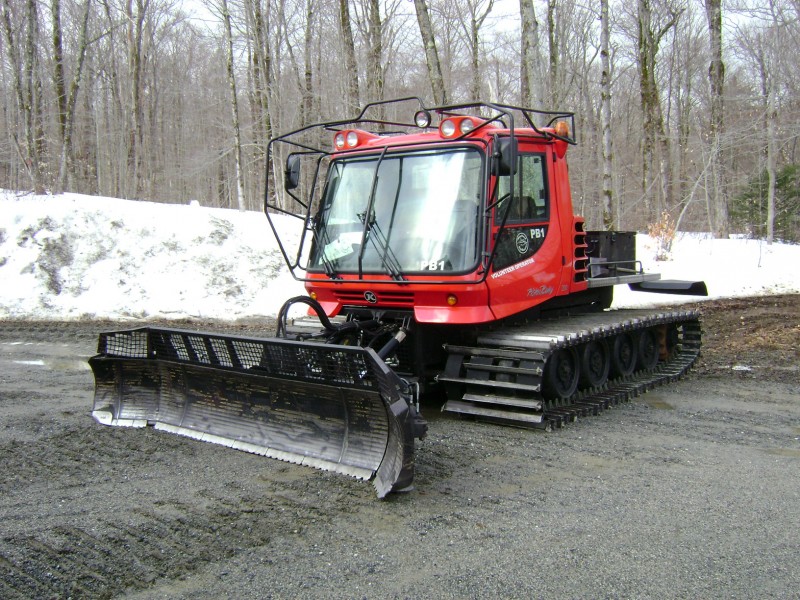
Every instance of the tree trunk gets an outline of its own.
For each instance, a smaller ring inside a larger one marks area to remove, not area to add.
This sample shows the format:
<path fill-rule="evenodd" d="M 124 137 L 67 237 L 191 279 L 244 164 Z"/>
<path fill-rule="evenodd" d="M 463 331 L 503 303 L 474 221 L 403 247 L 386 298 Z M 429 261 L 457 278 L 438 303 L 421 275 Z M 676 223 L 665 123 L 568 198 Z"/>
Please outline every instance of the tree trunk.
<path fill-rule="evenodd" d="M 234 151 L 235 173 L 238 209 L 243 212 L 246 208 L 244 184 L 242 170 L 242 150 L 236 82 L 233 63 L 234 58 L 233 51 L 233 41 L 231 20 L 227 0 L 221 0 L 221 4 L 226 48 L 226 69 L 231 96 L 232 123 L 234 134 Z"/>
<path fill-rule="evenodd" d="M 767 230 L 766 238 L 767 244 L 771 245 L 774 240 L 774 233 L 776 201 L 775 197 L 777 180 L 776 175 L 776 156 L 775 123 L 777 115 L 772 98 L 771 93 L 766 117 L 767 123 L 767 161 L 768 187 L 767 218 L 766 228 Z"/>
<path fill-rule="evenodd" d="M 774 63 L 771 59 L 772 50 L 770 42 L 766 40 L 766 34 L 761 36 L 760 53 L 758 60 L 762 99 L 762 107 L 764 118 L 764 127 L 766 131 L 766 144 L 764 150 L 766 162 L 766 169 L 768 180 L 767 201 L 766 236 L 767 244 L 772 244 L 774 240 L 775 202 L 775 196 L 777 180 L 776 171 L 776 159 L 777 151 L 776 147 L 775 122 L 777 118 L 777 113 L 775 105 L 775 86 Z"/>
<path fill-rule="evenodd" d="M 62 37 L 61 16 L 61 0 L 51 0 L 51 18 L 52 34 L 51 34 L 53 53 L 53 74 L 56 102 L 58 127 L 62 145 L 62 156 L 63 154 L 63 146 L 65 135 L 67 115 L 67 106 L 66 87 L 64 73 L 64 63 Z"/>
<path fill-rule="evenodd" d="M 722 57 L 722 0 L 704 0 L 709 31 L 709 39 L 711 59 L 708 72 L 711 92 L 709 132 L 708 136 L 712 154 L 711 171 L 713 183 L 714 231 L 715 237 L 727 237 L 729 233 L 727 198 L 721 146 L 721 140 L 724 130 L 724 81 L 725 69 Z"/>
<path fill-rule="evenodd" d="M 384 97 L 384 71 L 382 62 L 383 50 L 383 24 L 380 12 L 380 0 L 369 0 L 368 31 L 367 79 L 368 101 L 373 102 L 382 101 Z M 384 106 L 378 106 L 378 119 L 384 119 Z"/>
<path fill-rule="evenodd" d="M 143 46 L 144 24 L 150 0 L 135 0 L 137 11 L 133 11 L 133 0 L 127 0 L 126 5 L 128 62 L 130 82 L 130 123 L 128 153 L 129 168 L 132 175 L 129 181 L 132 188 L 129 188 L 126 197 L 139 195 L 143 187 L 142 150 L 144 131 L 144 115 L 142 101 Z"/>
<path fill-rule="evenodd" d="M 97 149 L 95 170 L 98 174 L 100 189 L 105 189 L 107 194 L 116 197 L 125 197 L 129 151 L 129 113 L 123 100 L 122 79 L 121 70 L 118 64 L 117 17 L 113 12 L 110 0 L 101 0 L 105 17 L 104 27 L 107 32 L 107 44 L 102 68 L 106 71 L 106 101 L 98 106 L 99 114 L 96 138 Z"/>
<path fill-rule="evenodd" d="M 347 102 L 347 112 L 356 112 L 360 106 L 358 72 L 353 33 L 350 22 L 349 0 L 339 0 L 339 23 L 341 34 L 342 43 L 344 48 L 345 66 L 347 76 L 345 81 Z"/>
<path fill-rule="evenodd" d="M 302 110 L 302 124 L 303 126 L 315 120 L 312 118 L 313 108 L 313 67 L 312 63 L 313 45 L 313 30 L 315 7 L 314 0 L 307 0 L 306 5 L 306 25 L 304 45 L 304 67 L 303 86 L 302 93 L 303 97 Z"/>
<path fill-rule="evenodd" d="M 251 181 L 254 189 L 263 190 L 272 171 L 266 163 L 267 145 L 272 136 L 271 102 L 270 92 L 273 88 L 273 70 L 269 31 L 271 10 L 269 0 L 246 0 L 245 6 L 248 30 L 247 41 L 251 68 L 249 72 L 251 111 L 253 120 L 253 144 L 254 148 L 253 159 L 254 167 Z M 270 184 L 269 189 L 274 189 Z"/>
<path fill-rule="evenodd" d="M 78 49 L 74 71 L 68 92 L 66 86 L 64 74 L 60 0 L 53 0 L 51 7 L 52 15 L 54 66 L 54 86 L 56 91 L 58 116 L 59 132 L 61 139 L 61 154 L 57 185 L 58 191 L 63 191 L 67 188 L 69 183 L 68 179 L 73 176 L 73 138 L 75 110 L 87 49 L 89 44 L 88 35 L 89 18 L 91 10 L 91 0 L 85 0 L 78 40 Z"/>
<path fill-rule="evenodd" d="M 642 189 L 646 213 L 645 218 L 651 223 L 657 211 L 653 210 L 652 190 L 653 184 L 653 165 L 655 150 L 655 126 L 653 122 L 652 97 L 655 92 L 650 86 L 654 78 L 650 70 L 654 67 L 652 56 L 651 23 L 650 5 L 648 0 L 638 0 L 637 27 L 638 63 L 640 91 L 640 102 L 643 120 L 642 143 Z"/>
<path fill-rule="evenodd" d="M 657 220 L 664 208 L 671 208 L 671 187 L 670 144 L 666 135 L 660 97 L 656 79 L 656 63 L 661 40 L 676 23 L 681 11 L 670 13 L 668 22 L 660 26 L 653 22 L 650 0 L 638 0 L 637 25 L 638 63 L 640 90 L 640 100 L 643 118 L 642 153 L 642 189 L 646 211 L 645 217 L 649 223 Z M 660 173 L 661 186 L 657 185 L 657 177 Z M 656 161 L 659 167 L 657 172 Z"/>
<path fill-rule="evenodd" d="M 463 31 L 468 44 L 470 54 L 471 68 L 470 99 L 477 102 L 481 99 L 481 89 L 482 79 L 480 71 L 480 31 L 486 19 L 493 9 L 494 4 L 494 0 L 489 0 L 482 11 L 482 0 L 470 0 L 467 4 L 469 15 L 469 23 L 466 22 L 466 16 L 461 21 Z"/>
<path fill-rule="evenodd" d="M 542 104 L 540 61 L 540 53 L 538 41 L 538 34 L 539 24 L 536 17 L 533 0 L 520 0 L 522 62 L 521 67 L 521 88 L 520 101 L 522 105 L 528 107 Z"/>
<path fill-rule="evenodd" d="M 481 83 L 480 66 L 479 43 L 479 31 L 480 27 L 475 18 L 473 17 L 470 23 L 471 69 L 472 73 L 470 91 L 470 100 L 477 102 L 481 100 Z"/>
<path fill-rule="evenodd" d="M 443 78 L 442 71 L 429 12 L 425 0 L 414 0 L 415 9 L 426 58 L 427 67 L 435 105 L 445 105 L 448 101 Z"/>
<path fill-rule="evenodd" d="M 268 34 L 269 28 L 269 3 L 266 10 L 262 10 L 262 0 L 250 0 L 250 6 L 252 13 L 253 40 L 251 40 L 252 46 L 252 57 L 254 96 L 257 109 L 256 117 L 260 140 L 265 144 L 272 137 L 272 127 L 270 113 L 269 92 L 272 86 L 272 60 Z"/>
<path fill-rule="evenodd" d="M 555 16 L 557 0 L 547 0 L 547 22 L 548 44 L 548 79 L 550 87 L 549 100 L 549 104 L 548 108 L 555 110 L 559 104 L 562 91 L 558 88 L 559 76 L 558 70 L 559 58 L 558 42 L 556 31 L 556 21 Z"/>
<path fill-rule="evenodd" d="M 614 225 L 613 166 L 613 155 L 611 121 L 611 71 L 610 46 L 609 0 L 601 0 L 601 79 L 600 83 L 601 89 L 601 115 L 603 176 L 602 181 L 602 214 L 604 230 L 614 230 Z"/>
<path fill-rule="evenodd" d="M 13 76 L 13 84 L 22 122 L 24 145 L 20 143 L 16 133 L 12 134 L 16 148 L 35 193 L 44 193 L 44 187 L 40 164 L 40 143 L 37 139 L 36 106 L 36 49 L 38 33 L 38 21 L 37 4 L 35 0 L 26 0 L 23 32 L 17 37 L 11 20 L 12 9 L 8 0 L 3 0 L 2 9 L 3 27 L 6 37 Z M 19 55 L 21 47 L 23 54 Z"/>

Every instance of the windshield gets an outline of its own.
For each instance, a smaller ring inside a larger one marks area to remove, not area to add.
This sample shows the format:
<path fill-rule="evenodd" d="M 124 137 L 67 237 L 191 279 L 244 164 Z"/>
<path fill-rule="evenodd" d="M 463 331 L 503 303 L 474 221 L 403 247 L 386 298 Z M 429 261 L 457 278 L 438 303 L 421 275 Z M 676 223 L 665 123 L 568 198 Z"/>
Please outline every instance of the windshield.
<path fill-rule="evenodd" d="M 478 258 L 479 207 L 482 195 L 482 157 L 476 149 L 452 148 L 445 150 L 412 152 L 364 158 L 340 159 L 330 165 L 326 192 L 317 226 L 315 246 L 311 254 L 309 269 L 339 272 L 380 272 L 396 276 L 401 273 L 437 271 L 462 272 L 474 267 Z"/>

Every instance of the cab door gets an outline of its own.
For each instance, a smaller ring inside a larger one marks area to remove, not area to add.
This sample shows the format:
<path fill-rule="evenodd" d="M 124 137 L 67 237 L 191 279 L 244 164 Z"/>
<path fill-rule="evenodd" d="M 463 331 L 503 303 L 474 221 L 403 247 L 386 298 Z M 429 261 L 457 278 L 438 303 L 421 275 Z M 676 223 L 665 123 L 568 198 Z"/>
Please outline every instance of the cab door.
<path fill-rule="evenodd" d="M 497 319 L 512 315 L 545 301 L 558 293 L 562 271 L 560 241 L 560 231 L 548 166 L 552 164 L 552 150 L 548 147 L 527 149 L 520 143 L 516 175 L 497 177 L 493 194 L 492 239 L 495 245 L 494 256 L 487 281 L 490 289 L 490 306 Z"/>

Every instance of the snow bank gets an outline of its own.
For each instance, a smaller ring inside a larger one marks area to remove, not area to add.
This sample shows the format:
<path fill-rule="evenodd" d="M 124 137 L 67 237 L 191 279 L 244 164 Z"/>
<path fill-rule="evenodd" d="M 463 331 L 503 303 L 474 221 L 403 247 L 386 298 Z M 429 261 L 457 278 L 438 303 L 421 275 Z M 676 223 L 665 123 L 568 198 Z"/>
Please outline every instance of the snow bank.
<path fill-rule="evenodd" d="M 714 239 L 709 236 L 693 234 L 679 234 L 673 244 L 670 261 L 655 261 L 655 244 L 647 235 L 639 234 L 637 238 L 637 258 L 642 261 L 645 272 L 660 273 L 663 279 L 703 280 L 707 283 L 710 298 L 753 296 L 800 292 L 800 245 L 777 244 L 767 245 L 763 240 L 741 239 Z M 651 306 L 696 301 L 697 298 L 635 292 L 630 291 L 626 286 L 616 286 L 614 307 Z"/>
<path fill-rule="evenodd" d="M 112 199 L 69 194 L 54 196 L 20 196 L 0 191 L 0 318 L 63 319 L 107 318 L 180 318 L 189 317 L 231 319 L 275 314 L 286 298 L 304 291 L 287 270 L 263 213 Z M 287 230 L 297 229 L 294 218 L 282 217 Z M 293 234 L 288 234 L 290 247 L 294 247 Z"/>

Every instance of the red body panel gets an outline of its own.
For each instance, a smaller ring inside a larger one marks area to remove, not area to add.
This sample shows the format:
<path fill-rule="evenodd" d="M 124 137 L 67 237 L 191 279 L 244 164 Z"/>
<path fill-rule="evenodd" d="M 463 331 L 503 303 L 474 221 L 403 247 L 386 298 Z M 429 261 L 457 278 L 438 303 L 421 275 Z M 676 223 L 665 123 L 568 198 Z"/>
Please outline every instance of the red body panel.
<path fill-rule="evenodd" d="M 345 306 L 368 309 L 379 308 L 389 310 L 412 310 L 417 321 L 423 323 L 452 324 L 463 324 L 491 322 L 497 318 L 489 308 L 488 288 L 485 282 L 481 283 L 448 286 L 444 285 L 431 285 L 419 279 L 412 279 L 402 285 L 387 279 L 387 283 L 376 284 L 359 281 L 356 276 L 345 276 L 345 281 L 334 283 L 322 275 L 313 275 L 314 280 L 306 284 L 307 291 L 314 294 L 329 316 L 337 316 Z M 452 306 L 448 304 L 448 298 L 451 294 L 458 301 Z M 366 299 L 370 292 L 378 301 L 373 304 Z"/>

